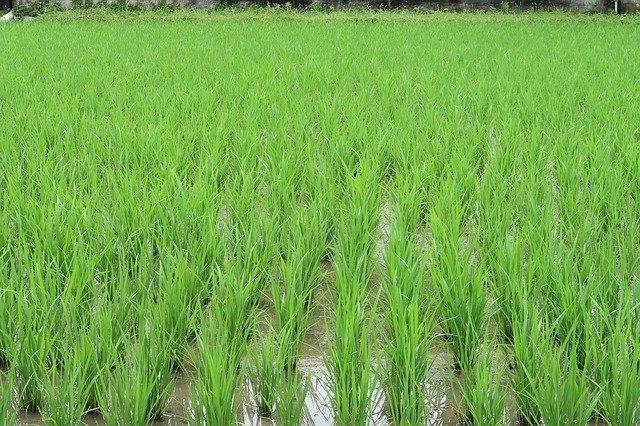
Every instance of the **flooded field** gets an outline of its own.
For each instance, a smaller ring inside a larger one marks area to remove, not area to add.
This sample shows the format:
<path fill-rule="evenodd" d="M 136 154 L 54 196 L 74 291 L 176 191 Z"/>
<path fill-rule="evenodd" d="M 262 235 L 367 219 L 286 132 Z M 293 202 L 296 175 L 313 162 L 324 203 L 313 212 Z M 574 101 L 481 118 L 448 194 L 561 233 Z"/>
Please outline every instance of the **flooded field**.
<path fill-rule="evenodd" d="M 640 52 L 637 46 L 639 18 L 541 13 L 424 14 L 405 11 L 346 11 L 301 13 L 279 9 L 235 11 L 107 15 L 101 22 L 77 12 L 0 27 L 0 37 L 12 53 L 0 65 L 0 404 L 0 425 L 53 424 L 331 425 L 635 425 L 640 423 L 640 108 Z"/>

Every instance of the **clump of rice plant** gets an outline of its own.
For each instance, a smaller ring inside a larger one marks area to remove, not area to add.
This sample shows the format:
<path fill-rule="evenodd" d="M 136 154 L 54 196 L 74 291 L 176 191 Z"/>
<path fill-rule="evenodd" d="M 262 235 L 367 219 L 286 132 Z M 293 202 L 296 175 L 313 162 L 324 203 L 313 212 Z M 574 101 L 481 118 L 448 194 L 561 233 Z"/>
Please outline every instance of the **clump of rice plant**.
<path fill-rule="evenodd" d="M 285 426 L 298 426 L 302 424 L 305 405 L 305 399 L 309 389 L 309 382 L 307 377 L 301 377 L 299 372 L 285 372 L 281 376 L 277 389 L 277 396 L 278 400 L 275 415 L 275 419 L 278 424 Z"/>
<path fill-rule="evenodd" d="M 584 262 L 583 256 L 575 252 L 575 247 L 571 247 L 567 255 L 563 256 L 556 254 L 561 259 L 555 259 L 547 264 L 547 285 L 545 289 L 545 307 L 554 323 L 553 331 L 556 341 L 561 344 L 571 340 L 574 344 L 575 354 L 580 369 L 587 367 L 588 348 L 590 344 L 589 340 L 593 338 L 596 334 L 593 327 L 594 319 L 593 315 L 594 307 L 592 294 L 595 284 L 593 280 L 579 277 L 581 273 L 577 265 Z"/>
<path fill-rule="evenodd" d="M 249 165 L 245 168 L 238 170 L 239 175 L 235 177 L 227 195 L 229 200 L 226 241 L 228 245 L 226 255 L 219 268 L 217 280 L 220 285 L 212 291 L 216 293 L 223 286 L 235 293 L 241 293 L 245 301 L 246 309 L 254 309 L 269 281 L 276 247 L 274 242 L 276 229 L 273 218 L 268 217 L 257 209 L 255 201 L 257 197 L 256 193 L 259 180 L 254 169 L 255 165 Z M 246 163 L 251 159 L 244 159 Z"/>
<path fill-rule="evenodd" d="M 205 424 L 228 425 L 235 424 L 237 409 L 236 390 L 241 372 L 240 357 L 244 352 L 247 344 L 245 335 L 235 335 L 220 329 L 219 317 L 211 313 L 207 319 L 202 313 L 200 330 L 197 334 L 197 354 L 192 352 L 192 358 L 196 369 L 190 388 L 190 404 L 188 409 L 191 422 L 198 425 Z"/>
<path fill-rule="evenodd" d="M 497 319 L 501 334 L 506 344 L 512 344 L 514 337 L 513 325 L 518 320 L 518 316 L 522 309 L 522 292 L 525 284 L 523 274 L 523 255 L 523 245 L 522 238 L 516 235 L 513 240 L 495 248 L 495 258 L 492 270 L 493 279 L 491 280 L 491 284 L 493 293 L 496 298 L 495 303 L 497 309 L 494 316 Z"/>
<path fill-rule="evenodd" d="M 14 382 L 17 389 L 18 399 L 17 405 L 20 410 L 36 412 L 44 409 L 46 400 L 45 386 L 47 382 L 48 372 L 52 362 L 52 357 L 56 336 L 47 323 L 48 316 L 44 308 L 35 304 L 23 296 L 18 296 L 16 322 L 16 340 L 11 357 L 13 368 L 15 372 Z"/>
<path fill-rule="evenodd" d="M 301 421 L 302 412 L 304 408 L 304 399 L 308 389 L 307 382 L 301 381 L 299 373 L 286 367 L 289 359 L 289 348 L 288 339 L 283 339 L 272 329 L 267 334 L 263 341 L 256 345 L 253 354 L 254 371 L 250 372 L 250 377 L 253 387 L 253 394 L 259 413 L 262 417 L 272 418 L 280 424 L 291 425 L 298 425 Z"/>
<path fill-rule="evenodd" d="M 640 342 L 634 326 L 638 319 L 633 312 L 632 302 L 633 298 L 629 292 L 625 292 L 627 297 L 617 313 L 612 313 L 611 317 L 607 318 L 604 325 L 607 335 L 603 342 L 594 353 L 596 359 L 594 363 L 595 377 L 600 392 L 598 414 L 612 426 L 634 425 L 640 423 Z"/>
<path fill-rule="evenodd" d="M 340 196 L 341 187 L 337 185 L 333 177 L 335 164 L 331 164 L 331 159 L 323 158 L 321 154 L 314 153 L 312 160 L 305 163 L 308 182 L 310 197 L 308 208 L 309 216 L 306 222 L 304 243 L 311 251 L 320 250 L 322 259 L 329 258 L 335 248 Z M 322 158 L 316 159 L 316 155 Z M 315 240 L 310 237 L 315 236 Z"/>
<path fill-rule="evenodd" d="M 464 368 L 461 372 L 462 377 L 459 384 L 461 395 L 461 409 L 459 415 L 463 423 L 475 425 L 499 425 L 504 423 L 505 411 L 505 403 L 507 392 L 502 380 L 505 376 L 505 365 L 497 365 L 495 357 L 496 347 L 489 342 L 485 342 L 481 347 L 474 363 L 468 369 Z"/>
<path fill-rule="evenodd" d="M 226 259 L 218 270 L 216 276 L 215 293 L 211 295 L 209 310 L 210 318 L 219 334 L 226 334 L 222 342 L 239 342 L 232 347 L 236 350 L 230 353 L 230 357 L 235 360 L 237 369 L 240 364 L 240 359 L 244 352 L 248 340 L 253 330 L 257 314 L 257 303 L 260 292 L 260 278 L 249 271 L 245 271 L 242 264 L 232 259 Z"/>
<path fill-rule="evenodd" d="M 487 318 L 485 281 L 482 271 L 473 269 L 471 249 L 464 244 L 463 225 L 466 220 L 467 211 L 460 199 L 462 196 L 456 188 L 448 184 L 442 189 L 443 195 L 434 205 L 431 217 L 431 221 L 434 243 L 432 251 L 434 264 L 431 268 L 432 281 L 438 290 L 440 298 L 440 308 L 445 336 L 452 348 L 455 369 L 470 368 L 474 361 L 480 342 Z"/>
<path fill-rule="evenodd" d="M 544 342 L 539 349 L 541 351 L 537 377 L 534 386 L 536 399 L 539 409 L 541 418 L 544 424 L 587 424 L 592 417 L 597 400 L 596 395 L 590 394 L 590 379 L 589 374 L 580 368 L 578 354 L 573 342 L 565 342 L 570 347 L 554 347 L 552 342 Z"/>
<path fill-rule="evenodd" d="M 14 292 L 6 288 L 0 288 L 0 323 L 5 324 L 0 330 L 0 366 L 7 366 L 9 363 L 13 345 L 13 337 L 14 319 L 11 312 L 15 312 L 14 296 Z"/>
<path fill-rule="evenodd" d="M 151 309 L 155 324 L 166 334 L 167 348 L 170 354 L 171 369 L 175 371 L 183 367 L 185 352 L 188 338 L 192 331 L 195 312 L 200 300 L 200 290 L 197 279 L 184 256 L 176 256 L 166 259 L 160 264 L 161 269 L 159 275 L 158 293 L 156 297 L 156 302 Z"/>
<path fill-rule="evenodd" d="M 76 309 L 82 309 L 82 305 L 67 304 L 62 309 L 67 320 L 65 334 L 56 341 L 59 348 L 51 358 L 53 363 L 47 383 L 47 407 L 44 415 L 55 418 L 79 416 L 99 409 L 99 392 L 101 385 L 100 377 L 113 366 L 115 357 L 120 357 L 124 342 L 122 331 L 119 327 L 114 327 L 118 310 L 115 305 L 103 300 L 96 306 L 92 308 L 92 318 L 88 319 L 83 315 L 76 315 Z"/>
<path fill-rule="evenodd" d="M 4 367 L 9 365 L 10 357 L 13 349 L 14 341 L 15 315 L 16 307 L 17 284 L 20 282 L 16 269 L 12 267 L 8 257 L 12 254 L 8 249 L 8 247 L 0 248 L 0 324 L 4 324 L 0 329 L 0 367 Z"/>
<path fill-rule="evenodd" d="M 11 371 L 8 373 L 4 373 L 0 372 L 0 424 L 4 425 L 15 424 L 16 416 L 13 404 L 14 387 L 13 386 L 13 375 Z"/>
<path fill-rule="evenodd" d="M 167 343 L 161 331 L 141 318 L 142 323 L 140 327 L 142 333 L 136 339 L 132 338 L 125 346 L 126 352 L 123 359 L 116 357 L 113 361 L 114 365 L 112 371 L 105 371 L 101 378 L 101 389 L 99 395 L 100 409 L 107 424 L 145 424 L 161 418 L 173 389 L 174 383 L 172 372 L 171 357 L 167 347 Z"/>
<path fill-rule="evenodd" d="M 537 308 L 527 297 L 526 292 L 523 296 L 525 299 L 524 308 L 518 321 L 513 325 L 514 335 L 513 351 L 514 361 L 514 371 L 510 377 L 511 387 L 514 391 L 516 404 L 518 412 L 518 417 L 521 423 L 529 425 L 538 425 L 540 420 L 540 412 L 536 392 L 536 388 L 540 366 L 542 348 L 547 344 L 548 334 L 545 322 L 541 318 Z"/>
<path fill-rule="evenodd" d="M 281 274 L 286 289 L 299 294 L 304 303 L 304 309 L 310 309 L 313 297 L 320 278 L 319 265 L 327 250 L 321 214 L 316 206 L 311 205 L 297 210 L 292 216 L 288 225 L 289 231 L 289 239 L 285 245 L 281 267 Z"/>
<path fill-rule="evenodd" d="M 84 336 L 80 336 L 76 341 L 70 341 L 69 347 L 62 352 L 61 359 L 54 359 L 49 374 L 49 379 L 46 385 L 47 400 L 43 412 L 43 418 L 47 424 L 56 425 L 67 425 L 80 423 L 83 415 L 90 409 L 90 399 L 97 397 L 91 393 L 95 391 L 95 384 L 99 378 L 98 374 L 92 375 L 99 366 L 86 363 L 92 360 L 86 355 L 92 352 L 94 343 L 89 340 Z"/>
<path fill-rule="evenodd" d="M 281 259 L 280 265 L 281 283 L 276 279 L 272 279 L 271 288 L 271 297 L 274 305 L 275 315 L 275 324 L 280 346 L 288 349 L 281 355 L 286 357 L 284 367 L 288 370 L 295 370 L 303 341 L 309 326 L 309 311 L 312 307 L 312 298 L 320 278 L 319 265 L 324 248 L 316 242 L 319 235 L 319 222 L 312 220 L 317 216 L 312 216 L 308 227 L 301 217 L 293 226 L 292 232 L 293 240 L 287 244 L 285 258 Z"/>
<path fill-rule="evenodd" d="M 337 246 L 333 261 L 335 272 L 336 299 L 333 310 L 335 321 L 332 340 L 328 343 L 328 354 L 324 360 L 328 371 L 328 386 L 330 390 L 335 421 L 340 424 L 365 424 L 371 412 L 375 390 L 374 384 L 375 372 L 372 362 L 373 353 L 371 308 L 369 298 L 368 284 L 373 268 L 373 257 L 375 245 L 375 234 L 379 218 L 379 197 L 376 172 L 372 165 L 364 161 L 355 177 L 350 178 L 348 206 L 341 216 L 341 226 L 337 235 Z"/>
<path fill-rule="evenodd" d="M 230 219 L 228 224 L 225 242 L 227 246 L 220 265 L 216 265 L 208 300 L 211 313 L 220 332 L 229 334 L 224 340 L 231 342 L 241 338 L 246 342 L 252 331 L 259 302 L 272 277 L 273 245 L 274 226 L 272 221 L 256 211 L 251 185 L 256 183 L 250 173 L 241 171 L 241 176 L 237 178 L 242 183 L 234 183 L 240 187 L 230 191 L 229 197 L 234 197 L 229 212 Z M 234 355 L 239 363 L 240 353 Z"/>
<path fill-rule="evenodd" d="M 519 200 L 520 193 L 514 186 L 516 163 L 514 144 L 499 144 L 491 147 L 487 167 L 480 179 L 477 192 L 478 204 L 475 228 L 475 242 L 479 252 L 480 262 L 486 273 L 490 288 L 495 300 L 496 310 L 494 315 L 502 337 L 507 344 L 513 343 L 513 331 L 511 327 L 515 315 L 519 312 L 521 303 L 520 290 L 523 285 L 523 237 L 514 225 L 514 218 L 517 218 L 515 206 Z"/>
<path fill-rule="evenodd" d="M 418 193 L 415 187 L 409 187 L 405 185 L 399 188 L 395 198 L 395 220 L 391 232 L 385 258 L 386 274 L 383 283 L 383 293 L 386 311 L 384 321 L 386 330 L 384 347 L 385 363 L 383 376 L 385 400 L 391 416 L 395 421 L 410 424 L 417 424 L 423 422 L 428 409 L 424 392 L 426 376 L 432 362 L 429 352 L 430 334 L 434 317 L 426 300 L 424 273 L 426 269 L 422 252 L 415 235 L 419 214 Z"/>
<path fill-rule="evenodd" d="M 253 388 L 253 394 L 260 416 L 270 418 L 272 417 L 276 407 L 277 399 L 277 392 L 279 379 L 283 373 L 278 367 L 285 367 L 278 362 L 280 349 L 276 341 L 275 333 L 272 331 L 266 334 L 266 338 L 255 347 L 252 353 L 254 371 L 250 372 L 250 377 Z"/>

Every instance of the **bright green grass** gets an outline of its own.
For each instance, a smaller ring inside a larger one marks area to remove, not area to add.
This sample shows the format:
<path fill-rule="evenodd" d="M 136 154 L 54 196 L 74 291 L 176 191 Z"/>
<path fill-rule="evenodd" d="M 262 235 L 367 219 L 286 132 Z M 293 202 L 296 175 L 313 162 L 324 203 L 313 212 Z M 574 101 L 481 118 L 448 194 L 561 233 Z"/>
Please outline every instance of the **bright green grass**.
<path fill-rule="evenodd" d="M 1 389 L 0 418 L 13 418 L 13 409 L 42 410 L 49 419 L 76 419 L 86 411 L 110 407 L 108 422 L 148 421 L 162 415 L 176 372 L 192 379 L 190 421 L 234 422 L 242 374 L 273 375 L 269 411 L 286 423 L 297 423 L 308 382 L 297 366 L 309 327 L 324 320 L 316 316 L 320 290 L 328 297 L 326 379 L 337 421 L 363 424 L 373 411 L 373 396 L 387 396 L 391 415 L 400 423 L 419 421 L 431 411 L 419 398 L 433 378 L 430 342 L 441 339 L 458 370 L 451 385 L 463 387 L 461 420 L 501 422 L 504 400 L 527 422 L 582 422 L 593 414 L 620 425 L 640 420 L 639 258 L 640 230 L 640 60 L 638 17 L 589 16 L 553 13 L 504 15 L 350 11 L 302 14 L 290 11 L 236 11 L 115 14 L 101 10 L 51 15 L 30 24 L 16 23 L 0 26 L 4 54 L 0 70 L 0 367 L 9 369 L 17 394 L 12 405 Z M 272 317 L 274 360 L 253 356 L 258 325 Z M 254 359 L 264 363 L 262 374 L 250 365 Z"/>

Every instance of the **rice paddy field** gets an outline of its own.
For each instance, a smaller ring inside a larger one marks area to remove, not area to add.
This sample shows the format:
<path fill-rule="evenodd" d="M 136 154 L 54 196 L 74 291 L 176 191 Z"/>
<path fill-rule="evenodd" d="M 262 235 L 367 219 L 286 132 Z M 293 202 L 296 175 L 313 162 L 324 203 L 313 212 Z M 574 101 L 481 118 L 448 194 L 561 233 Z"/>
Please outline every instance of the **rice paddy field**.
<path fill-rule="evenodd" d="M 106 14 L 58 14 L 29 24 L 13 23 L 0 27 L 4 55 L 0 68 L 0 424 L 99 424 L 133 426 L 151 423 L 208 425 L 255 424 L 298 425 L 436 424 L 637 425 L 640 419 L 640 18 L 527 12 L 513 15 L 346 11 L 330 13 L 249 11 Z"/>

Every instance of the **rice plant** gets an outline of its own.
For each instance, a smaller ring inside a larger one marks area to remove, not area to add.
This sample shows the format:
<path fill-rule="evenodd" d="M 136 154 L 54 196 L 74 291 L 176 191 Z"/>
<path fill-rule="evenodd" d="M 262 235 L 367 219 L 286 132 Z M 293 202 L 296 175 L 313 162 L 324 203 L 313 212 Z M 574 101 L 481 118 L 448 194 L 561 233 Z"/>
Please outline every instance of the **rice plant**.
<path fill-rule="evenodd" d="M 496 351 L 494 345 L 490 342 L 485 342 L 481 347 L 475 363 L 468 369 L 462 369 L 459 386 L 461 395 L 460 400 L 460 411 L 459 416 L 461 421 L 466 424 L 479 425 L 500 425 L 505 423 L 505 404 L 507 393 L 505 386 L 502 382 L 506 375 L 506 369 L 504 364 L 500 364 L 495 358 Z"/>
<path fill-rule="evenodd" d="M 16 415 L 13 403 L 13 399 L 14 393 L 12 372 L 7 373 L 0 373 L 0 381 L 1 385 L 0 392 L 0 424 L 15 424 L 16 419 Z"/>
<path fill-rule="evenodd" d="M 598 413 L 611 425 L 637 424 L 640 420 L 640 359 L 640 346 L 632 325 L 634 321 L 630 302 L 624 302 L 617 314 L 610 316 L 604 326 L 607 331 L 606 340 L 594 350 L 595 363 L 594 374 L 599 395 Z"/>
<path fill-rule="evenodd" d="M 320 259 L 318 251 L 303 251 L 299 249 L 290 250 L 286 260 L 281 261 L 280 271 L 282 276 L 282 284 L 276 279 L 272 280 L 271 289 L 271 297 L 273 301 L 275 312 L 275 327 L 277 327 L 278 345 L 286 348 L 284 368 L 291 371 L 295 370 L 305 336 L 309 326 L 309 313 L 314 292 L 319 280 L 319 263 Z"/>
<path fill-rule="evenodd" d="M 290 354 L 290 344 L 272 329 L 255 347 L 252 358 L 255 371 L 249 373 L 252 384 L 255 402 L 260 416 L 272 419 L 280 424 L 289 425 L 301 425 L 303 411 L 305 406 L 305 397 L 308 390 L 308 383 L 306 379 L 302 379 L 300 373 L 287 368 Z"/>
<path fill-rule="evenodd" d="M 105 371 L 101 376 L 101 388 L 98 395 L 99 399 L 100 410 L 103 414 L 105 422 L 110 425 L 129 424 L 145 424 L 161 418 L 173 388 L 174 382 L 172 374 L 171 358 L 162 330 L 153 328 L 145 319 L 141 318 L 141 329 L 143 333 L 135 340 L 131 339 L 125 345 L 126 352 L 123 359 L 117 357 L 113 360 L 114 366 L 111 371 Z"/>
<path fill-rule="evenodd" d="M 284 426 L 298 426 L 303 424 L 303 417 L 306 400 L 305 400 L 309 387 L 308 377 L 301 376 L 299 372 L 285 372 L 281 375 L 281 379 L 276 389 L 277 389 L 278 402 L 275 414 L 275 420 L 280 424 Z"/>
<path fill-rule="evenodd" d="M 5 366 L 9 364 L 11 352 L 13 345 L 13 330 L 15 326 L 13 318 L 11 314 L 15 308 L 15 291 L 9 287 L 0 288 L 0 322 L 5 325 L 0 330 L 0 365 Z"/>
<path fill-rule="evenodd" d="M 470 368 L 473 363 L 487 319 L 486 304 L 485 278 L 482 270 L 472 264 L 471 247 L 465 246 L 463 225 L 466 221 L 467 208 L 461 202 L 462 194 L 455 192 L 457 188 L 451 188 L 451 180 L 444 184 L 441 199 L 437 200 L 432 212 L 431 225 L 434 239 L 433 258 L 434 266 L 430 268 L 432 281 L 438 290 L 440 300 L 439 304 L 446 338 L 450 343 L 453 353 L 454 365 L 456 369 Z"/>
<path fill-rule="evenodd" d="M 375 234 L 378 221 L 379 197 L 375 173 L 371 163 L 364 162 L 358 174 L 350 180 L 349 206 L 341 216 L 342 227 L 338 233 L 338 245 L 333 261 L 336 272 L 336 299 L 333 311 L 335 318 L 333 338 L 330 342 L 325 362 L 328 372 L 328 383 L 331 395 L 336 423 L 365 424 L 371 412 L 374 392 L 375 368 L 373 364 L 372 326 L 368 285 L 373 268 L 373 253 L 375 245 Z"/>
<path fill-rule="evenodd" d="M 598 396 L 590 393 L 590 379 L 589 374 L 583 371 L 578 364 L 580 360 L 572 342 L 570 347 L 555 348 L 549 341 L 540 348 L 541 354 L 538 377 L 534 385 L 536 398 L 542 420 L 546 424 L 587 424 L 592 417 Z"/>
<path fill-rule="evenodd" d="M 46 394 L 45 388 L 48 378 L 48 373 L 51 366 L 56 335 L 47 323 L 48 316 L 42 307 L 31 303 L 22 296 L 17 303 L 17 322 L 16 340 L 11 357 L 12 367 L 15 371 L 14 383 L 17 389 L 18 399 L 17 405 L 20 410 L 36 412 L 45 408 Z"/>
<path fill-rule="evenodd" d="M 93 342 L 81 336 L 75 345 L 70 347 L 64 352 L 60 360 L 54 360 L 50 369 L 48 380 L 45 384 L 47 398 L 43 413 L 43 418 L 48 425 L 60 425 L 79 424 L 84 414 L 91 408 L 93 398 L 97 397 L 92 393 L 96 390 L 95 384 L 103 372 L 92 375 L 96 366 L 87 363 L 87 353 L 93 350 Z"/>
<path fill-rule="evenodd" d="M 197 354 L 192 352 L 192 357 L 195 361 L 195 372 L 190 389 L 190 400 L 188 411 L 190 422 L 194 424 L 210 424 L 231 425 L 236 423 L 237 403 L 236 390 L 242 371 L 238 358 L 245 352 L 247 342 L 243 335 L 234 335 L 227 332 L 218 332 L 218 319 L 211 313 L 209 317 L 202 313 L 199 331 L 197 335 Z"/>
<path fill-rule="evenodd" d="M 386 327 L 384 350 L 385 358 L 384 379 L 385 400 L 391 416 L 395 421 L 410 424 L 422 423 L 428 410 L 424 392 L 428 372 L 432 362 L 429 352 L 430 335 L 434 318 L 425 290 L 425 265 L 421 247 L 418 243 L 415 232 L 419 217 L 418 191 L 414 185 L 404 183 L 398 188 L 394 200 L 396 205 L 393 225 L 385 258 L 387 274 L 384 281 L 383 290 L 387 312 L 384 320 Z"/>
<path fill-rule="evenodd" d="M 154 326 L 159 327 L 166 335 L 168 350 L 170 351 L 171 367 L 173 371 L 180 370 L 183 366 L 188 337 L 192 334 L 194 317 L 201 299 L 202 288 L 198 283 L 197 278 L 184 257 L 179 256 L 176 258 L 168 259 L 161 264 L 160 279 L 158 291 L 156 298 L 157 302 L 151 307 L 151 313 L 154 320 Z"/>
<path fill-rule="evenodd" d="M 540 411 L 537 396 L 537 384 L 540 365 L 542 357 L 541 351 L 544 346 L 549 344 L 547 326 L 541 317 L 536 306 L 528 299 L 528 295 L 525 293 L 524 309 L 519 320 L 514 326 L 514 341 L 513 345 L 514 371 L 510 377 L 511 387 L 514 391 L 518 417 L 521 423 L 529 425 L 538 425 L 540 420 Z"/>
<path fill-rule="evenodd" d="M 253 394 L 260 416 L 268 418 L 272 417 L 276 407 L 277 401 L 277 394 L 279 379 L 284 372 L 281 368 L 285 366 L 278 362 L 280 360 L 279 353 L 281 349 L 278 345 L 276 339 L 274 331 L 267 333 L 265 340 L 257 344 L 252 353 L 253 365 L 255 371 L 249 373 L 253 389 Z"/>

